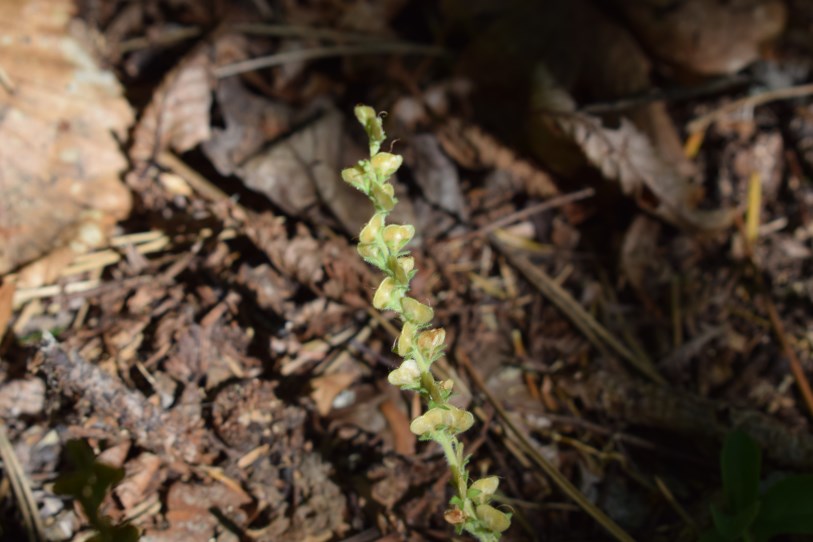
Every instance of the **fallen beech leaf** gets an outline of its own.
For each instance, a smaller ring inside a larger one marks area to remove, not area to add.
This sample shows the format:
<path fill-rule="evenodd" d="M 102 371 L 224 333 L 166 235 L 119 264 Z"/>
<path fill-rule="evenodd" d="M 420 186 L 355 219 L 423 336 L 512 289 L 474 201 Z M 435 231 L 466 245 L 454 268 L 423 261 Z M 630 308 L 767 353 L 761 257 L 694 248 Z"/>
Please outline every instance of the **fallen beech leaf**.
<path fill-rule="evenodd" d="M 133 135 L 133 144 L 130 154 L 135 164 L 143 164 L 155 158 L 160 152 L 170 149 L 183 153 L 210 138 L 210 112 L 214 83 L 208 49 L 201 48 L 189 55 L 165 77 L 137 125 Z"/>
<path fill-rule="evenodd" d="M 0 274 L 71 242 L 79 233 L 76 228 L 83 219 L 103 224 L 100 242 L 113 220 L 125 217 L 130 209 L 130 195 L 118 178 L 127 165 L 116 140 L 124 138 L 133 118 L 131 108 L 122 96 L 122 90 L 112 73 L 100 70 L 78 37 L 69 33 L 69 23 L 75 7 L 69 0 L 38 1 L 1 0 L 0 5 L 0 32 L 4 37 L 0 47 L 0 64 L 7 78 L 0 94 L 0 107 L 3 111 L 3 121 L 0 127 L 0 170 L 4 173 L 0 178 Z"/>
<path fill-rule="evenodd" d="M 697 73 L 708 74 L 734 73 L 759 58 L 760 46 L 779 35 L 784 27 L 787 17 L 786 7 L 781 0 L 685 0 L 671 3 L 667 10 L 660 1 L 620 0 L 619 4 L 639 39 L 654 56 Z"/>

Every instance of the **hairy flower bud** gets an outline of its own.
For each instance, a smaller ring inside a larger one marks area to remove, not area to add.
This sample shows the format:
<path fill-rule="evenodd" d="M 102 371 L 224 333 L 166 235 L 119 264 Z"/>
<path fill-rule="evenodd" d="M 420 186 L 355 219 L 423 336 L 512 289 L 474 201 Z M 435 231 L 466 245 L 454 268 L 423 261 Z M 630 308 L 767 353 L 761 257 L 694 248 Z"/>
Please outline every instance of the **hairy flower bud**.
<path fill-rule="evenodd" d="M 361 243 L 369 244 L 374 242 L 377 236 L 385 222 L 385 215 L 381 213 L 376 213 L 368 222 L 361 231 L 359 237 Z"/>
<path fill-rule="evenodd" d="M 397 306 L 397 302 L 399 298 L 400 293 L 396 283 L 391 277 L 386 277 L 380 284 L 374 295 L 373 302 L 374 307 L 379 310 L 392 309 Z"/>
<path fill-rule="evenodd" d="M 391 252 L 398 253 L 412 238 L 414 236 L 415 230 L 412 225 L 400 225 L 392 224 L 385 227 L 383 231 L 383 238 Z"/>
<path fill-rule="evenodd" d="M 396 369 L 390 372 L 388 376 L 388 381 L 394 386 L 410 388 L 417 388 L 420 384 L 421 371 L 416 361 L 412 359 L 407 359 Z"/>
<path fill-rule="evenodd" d="M 508 529 L 510 525 L 510 517 L 505 513 L 500 511 L 488 504 L 481 504 L 476 507 L 476 513 L 482 524 L 492 532 L 500 533 Z"/>
<path fill-rule="evenodd" d="M 369 190 L 368 186 L 369 182 L 363 169 L 361 166 L 358 165 L 351 168 L 346 168 L 341 171 L 341 176 L 343 180 L 357 189 L 365 193 Z"/>
<path fill-rule="evenodd" d="M 381 144 L 385 138 L 381 118 L 376 114 L 375 110 L 371 107 L 363 105 L 357 105 L 354 110 L 355 116 L 362 125 L 367 133 L 369 141 L 371 157 L 377 153 Z"/>
<path fill-rule="evenodd" d="M 434 316 L 433 309 L 427 305 L 423 304 L 412 298 L 408 297 L 404 297 L 401 301 L 401 306 L 403 315 L 406 319 L 408 321 L 418 325 L 424 325 L 430 322 Z"/>
<path fill-rule="evenodd" d="M 417 346 L 421 353 L 427 361 L 432 362 L 436 360 L 442 352 L 445 345 L 446 332 L 442 327 L 424 331 L 419 334 L 417 340 Z"/>
<path fill-rule="evenodd" d="M 385 152 L 381 152 L 372 157 L 370 161 L 380 181 L 385 181 L 395 173 L 401 165 L 404 159 L 400 156 Z"/>
<path fill-rule="evenodd" d="M 447 404 L 445 407 L 434 407 L 422 415 L 414 419 L 410 425 L 410 430 L 415 434 L 421 436 L 427 436 L 437 431 L 446 429 L 454 434 L 460 433 L 466 431 L 473 425 L 474 421 L 473 415 L 469 412 Z"/>
<path fill-rule="evenodd" d="M 405 256 L 397 259 L 397 263 L 405 275 L 409 275 L 413 271 L 414 267 L 414 258 L 410 256 Z"/>
<path fill-rule="evenodd" d="M 380 263 L 381 257 L 380 251 L 378 247 L 374 244 L 360 244 L 357 249 L 358 252 L 363 259 L 368 262 L 380 268 L 382 264 Z"/>
<path fill-rule="evenodd" d="M 414 258 L 407 256 L 396 258 L 394 264 L 389 264 L 389 269 L 394 269 L 395 276 L 397 281 L 402 284 L 408 284 L 413 274 L 412 272 L 414 267 Z"/>
<path fill-rule="evenodd" d="M 495 476 L 490 476 L 478 480 L 471 484 L 469 491 L 470 498 L 477 504 L 487 504 L 496 491 L 499 485 L 499 479 Z"/>
<path fill-rule="evenodd" d="M 385 183 L 381 185 L 372 185 L 370 188 L 370 193 L 374 204 L 377 208 L 388 212 L 392 210 L 397 202 L 397 199 L 394 195 L 394 187 L 389 183 Z"/>
<path fill-rule="evenodd" d="M 399 356 L 405 357 L 410 354 L 415 334 L 417 330 L 417 326 L 409 322 L 405 322 L 402 328 L 401 334 L 399 336 L 396 347 L 396 351 Z"/>

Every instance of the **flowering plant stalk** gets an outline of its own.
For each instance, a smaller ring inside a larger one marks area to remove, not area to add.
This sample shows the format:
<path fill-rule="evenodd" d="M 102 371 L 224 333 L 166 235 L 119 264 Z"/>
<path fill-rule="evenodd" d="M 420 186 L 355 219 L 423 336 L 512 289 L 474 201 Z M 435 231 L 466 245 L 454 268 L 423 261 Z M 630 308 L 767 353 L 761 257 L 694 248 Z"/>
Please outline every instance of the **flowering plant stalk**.
<path fill-rule="evenodd" d="M 484 542 L 497 541 L 510 524 L 510 514 L 501 511 L 489 504 L 500 482 L 495 475 L 470 482 L 463 445 L 457 435 L 469 429 L 474 422 L 473 414 L 449 404 L 453 381 L 436 381 L 430 366 L 442 356 L 445 346 L 445 330 L 440 327 L 431 328 L 434 309 L 408 295 L 410 281 L 415 274 L 414 260 L 404 248 L 415 234 L 413 225 L 386 224 L 386 218 L 397 202 L 392 184 L 388 181 L 402 163 L 402 156 L 379 151 L 385 136 L 381 119 L 370 106 L 357 105 L 354 114 L 366 131 L 369 141 L 370 158 L 342 171 L 342 179 L 368 196 L 373 204 L 375 213 L 359 233 L 358 252 L 365 261 L 378 268 L 386 275 L 374 294 L 373 305 L 379 310 L 394 310 L 400 317 L 404 325 L 393 350 L 404 360 L 388 377 L 390 383 L 404 390 L 415 390 L 426 400 L 429 409 L 410 423 L 410 430 L 422 440 L 430 440 L 439 444 L 450 467 L 455 494 L 444 517 L 460 533 L 465 531 Z"/>

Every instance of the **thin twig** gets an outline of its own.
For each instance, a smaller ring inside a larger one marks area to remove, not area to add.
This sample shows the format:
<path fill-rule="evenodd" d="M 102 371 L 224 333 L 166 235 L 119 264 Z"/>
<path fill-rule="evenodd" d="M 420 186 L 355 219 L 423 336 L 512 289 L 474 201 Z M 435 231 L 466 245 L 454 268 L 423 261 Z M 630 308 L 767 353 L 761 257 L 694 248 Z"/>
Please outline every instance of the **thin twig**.
<path fill-rule="evenodd" d="M 753 108 L 774 101 L 804 97 L 813 94 L 813 84 L 807 84 L 796 86 L 770 90 L 742 98 L 726 104 L 716 109 L 689 122 L 686 129 L 690 133 L 696 133 L 705 131 L 710 125 L 722 119 L 732 113 L 740 109 L 748 107 Z"/>
<path fill-rule="evenodd" d="M 402 42 L 378 42 L 372 44 L 317 47 L 284 52 L 238 62 L 215 68 L 214 73 L 215 77 L 222 78 L 294 62 L 300 62 L 317 59 L 341 56 L 388 54 L 394 53 L 401 54 L 414 54 L 439 56 L 445 54 L 444 50 L 438 47 Z"/>
<path fill-rule="evenodd" d="M 592 114 L 602 114 L 613 113 L 627 110 L 657 101 L 679 102 L 715 94 L 750 83 L 749 78 L 738 74 L 713 79 L 699 86 L 661 89 L 651 89 L 644 92 L 610 101 L 588 104 L 580 108 L 580 112 Z"/>
<path fill-rule="evenodd" d="M 460 235 L 459 238 L 463 240 L 467 240 L 490 233 L 497 229 L 505 227 L 535 214 L 556 208 L 584 199 L 592 197 L 595 193 L 595 190 L 591 188 L 586 188 L 575 192 L 558 196 L 552 197 L 544 201 L 526 208 L 512 213 L 476 230 Z"/>
<path fill-rule="evenodd" d="M 240 23 L 230 27 L 229 30 L 243 33 L 276 37 L 295 37 L 348 42 L 381 42 L 390 41 L 386 37 L 350 32 L 328 28 L 322 28 L 298 25 L 255 23 Z"/>

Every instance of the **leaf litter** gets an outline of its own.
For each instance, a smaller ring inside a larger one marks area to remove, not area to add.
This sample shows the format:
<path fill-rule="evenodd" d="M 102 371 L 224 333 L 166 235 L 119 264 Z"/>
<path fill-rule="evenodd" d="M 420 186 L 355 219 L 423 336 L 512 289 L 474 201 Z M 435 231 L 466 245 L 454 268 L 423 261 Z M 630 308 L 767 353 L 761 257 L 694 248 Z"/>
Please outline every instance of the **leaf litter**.
<path fill-rule="evenodd" d="M 504 7 L 472 2 L 462 17 L 452 1 L 432 13 L 453 33 L 455 73 L 436 57 L 375 52 L 382 40 L 424 41 L 431 33 L 419 2 L 376 3 L 227 3 L 214 10 L 192 2 L 61 3 L 52 11 L 31 0 L 0 3 L 0 25 L 19 20 L 0 49 L 4 181 L 0 183 L 0 327 L 0 417 L 21 468 L 11 475 L 30 489 L 47 537 L 65 540 L 88 534 L 78 510 L 53 495 L 48 481 L 66 469 L 62 449 L 69 438 L 85 438 L 102 460 L 127 473 L 102 508 L 111 518 L 132 520 L 147 540 L 447 540 L 451 531 L 441 512 L 449 494 L 446 466 L 438 450 L 417 441 L 407 428 L 417 403 L 386 383 L 394 337 L 389 316 L 370 311 L 373 276 L 350 246 L 368 211 L 337 176 L 364 148 L 347 119 L 355 102 L 372 100 L 392 113 L 386 121 L 406 164 L 397 184 L 405 215 L 417 227 L 415 296 L 429 301 L 449 332 L 450 348 L 439 366 L 478 415 L 478 426 L 467 435 L 474 471 L 498 475 L 517 521 L 510 540 L 602 536 L 579 508 L 562 497 L 538 467 L 541 455 L 638 539 L 677 539 L 691 530 L 652 489 L 656 477 L 703 522 L 702 507 L 716 490 L 705 472 L 716 464 L 716 446 L 731 427 L 746 427 L 776 468 L 810 469 L 809 417 L 766 309 L 770 300 L 784 323 L 784 338 L 809 370 L 810 257 L 809 113 L 804 102 L 780 102 L 712 117 L 698 153 L 684 157 L 680 135 L 693 118 L 724 109 L 736 90 L 679 100 L 657 84 L 697 85 L 697 74 L 736 72 L 748 66 L 802 84 L 810 71 L 798 51 L 813 46 L 798 28 L 809 8 L 790 3 L 787 17 L 771 0 L 728 11 L 710 0 L 680 3 L 692 16 L 655 18 L 641 6 L 620 2 L 622 16 L 609 18 L 589 2 L 507 2 Z M 224 77 L 224 68 L 255 57 L 366 42 L 372 54 L 305 61 Z M 3 536 L 23 536 L 25 499 L 1 492 Z M 753 183 L 761 189 L 755 241 L 732 226 L 744 211 L 754 213 Z M 563 31 L 526 29 L 558 9 Z M 715 43 L 695 49 L 683 46 L 687 31 Z M 76 36 L 80 25 L 107 39 L 96 43 Z M 471 34 L 475 14 L 488 14 L 489 25 Z M 724 20 L 738 31 L 717 33 Z"/>

